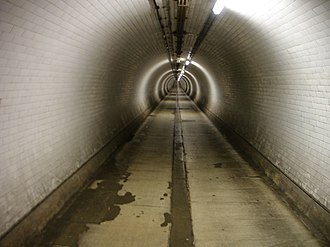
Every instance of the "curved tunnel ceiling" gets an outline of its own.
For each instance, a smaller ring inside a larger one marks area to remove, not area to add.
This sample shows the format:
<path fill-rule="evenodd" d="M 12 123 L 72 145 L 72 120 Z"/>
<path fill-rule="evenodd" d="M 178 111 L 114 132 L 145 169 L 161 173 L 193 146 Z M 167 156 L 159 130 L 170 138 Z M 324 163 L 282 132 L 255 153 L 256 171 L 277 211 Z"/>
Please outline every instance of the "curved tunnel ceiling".
<path fill-rule="evenodd" d="M 0 161 L 3 165 L 1 175 L 12 178 L 19 177 L 28 183 L 18 183 L 16 179 L 0 180 L 5 200 L 11 207 L 1 204 L 2 233 L 38 203 L 136 117 L 157 103 L 166 93 L 165 86 L 171 78 L 171 67 L 153 1 L 65 0 L 50 1 L 40 0 L 0 0 L 1 39 L 0 48 L 1 102 L 0 109 L 1 125 L 0 134 L 3 145 Z M 330 51 L 329 31 L 330 7 L 328 0 L 289 0 L 253 1 L 231 0 L 216 19 L 183 76 L 192 89 L 190 95 L 199 106 L 212 112 L 243 137 L 297 184 L 315 198 L 324 207 L 329 208 L 330 184 L 329 154 L 330 146 L 329 87 L 330 69 L 329 65 Z M 186 58 L 213 7 L 215 1 L 190 0 L 188 8 L 181 57 Z M 166 1 L 156 0 L 165 27 Z M 172 30 L 175 31 L 175 12 L 172 8 Z M 13 166 L 19 173 L 12 173 Z M 171 7 L 177 2 L 169 1 Z M 15 197 L 10 191 L 15 188 Z"/>

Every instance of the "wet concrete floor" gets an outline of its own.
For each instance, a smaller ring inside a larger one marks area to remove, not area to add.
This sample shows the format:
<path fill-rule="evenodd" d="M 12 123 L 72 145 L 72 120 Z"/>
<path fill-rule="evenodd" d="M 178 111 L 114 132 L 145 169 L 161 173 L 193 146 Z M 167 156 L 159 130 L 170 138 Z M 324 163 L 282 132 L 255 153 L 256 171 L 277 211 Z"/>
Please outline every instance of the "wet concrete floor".
<path fill-rule="evenodd" d="M 165 98 L 139 129 L 133 138 L 128 142 L 105 164 L 89 186 L 78 194 L 46 228 L 43 234 L 36 239 L 32 246 L 78 246 L 96 247 L 108 246 L 119 247 L 135 246 L 140 247 L 172 246 L 276 246 L 325 246 L 305 226 L 267 182 L 242 159 L 204 115 L 185 94 L 179 93 L 179 111 L 182 147 L 176 148 L 186 154 L 181 159 L 186 178 L 187 199 L 190 204 L 186 210 L 192 209 L 187 215 L 193 234 L 193 242 L 181 243 L 177 244 L 173 241 L 172 222 L 181 222 L 181 215 L 173 214 L 173 198 L 171 203 L 173 184 L 172 170 L 175 163 L 175 123 L 178 124 L 176 111 L 176 94 L 171 94 Z"/>

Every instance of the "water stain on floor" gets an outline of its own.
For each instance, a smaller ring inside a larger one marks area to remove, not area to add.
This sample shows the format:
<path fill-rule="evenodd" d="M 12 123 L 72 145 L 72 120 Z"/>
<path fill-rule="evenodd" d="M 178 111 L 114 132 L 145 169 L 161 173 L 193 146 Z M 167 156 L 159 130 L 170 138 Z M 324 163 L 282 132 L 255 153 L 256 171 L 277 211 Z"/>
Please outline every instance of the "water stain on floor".
<path fill-rule="evenodd" d="M 237 162 L 221 162 L 213 164 L 214 168 L 240 168 L 243 166 Z"/>
<path fill-rule="evenodd" d="M 164 227 L 166 227 L 170 224 L 172 223 L 172 218 L 171 214 L 167 213 L 164 213 L 164 222 L 159 226 Z"/>
<path fill-rule="evenodd" d="M 123 196 L 118 194 L 122 189 L 124 184 L 128 179 L 131 174 L 127 172 L 127 167 L 118 165 L 114 158 L 110 158 L 91 184 L 84 190 L 79 193 L 75 198 L 70 201 L 63 211 L 58 214 L 48 225 L 44 230 L 42 235 L 34 242 L 33 246 L 50 246 L 54 245 L 69 246 L 78 246 L 79 235 L 89 230 L 87 224 L 101 224 L 102 222 L 114 220 L 119 215 L 121 210 L 120 205 L 127 204 L 135 201 L 135 195 L 127 191 Z"/>

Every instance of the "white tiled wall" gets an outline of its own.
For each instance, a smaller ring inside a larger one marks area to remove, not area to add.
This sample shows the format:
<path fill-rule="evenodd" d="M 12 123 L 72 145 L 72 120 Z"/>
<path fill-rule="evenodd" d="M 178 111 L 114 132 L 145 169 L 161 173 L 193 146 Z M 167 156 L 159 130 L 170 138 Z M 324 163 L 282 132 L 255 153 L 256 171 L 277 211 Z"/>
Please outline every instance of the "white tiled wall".
<path fill-rule="evenodd" d="M 145 73 L 145 62 L 156 55 L 166 58 L 164 45 L 159 41 L 161 37 L 157 20 L 147 1 L 69 0 L 0 0 L 0 179 L 0 236 L 78 168 L 125 126 L 150 105 L 154 99 L 146 97 L 137 101 L 137 91 L 139 87 L 139 73 Z M 152 83 L 145 92 L 147 96 L 154 89 Z"/>
<path fill-rule="evenodd" d="M 210 71 L 217 84 L 219 92 L 217 98 L 203 102 L 207 107 L 245 138 L 278 167 L 300 186 L 326 207 L 330 210 L 330 27 L 330 2 L 325 0 L 302 1 L 281 0 L 283 1 L 270 1 L 278 4 L 265 12 L 260 12 L 253 15 L 245 15 L 227 9 L 217 20 L 199 51 L 198 57 L 208 57 L 207 61 L 201 58 L 201 63 Z M 205 81 L 201 80 L 203 95 L 211 95 L 212 90 Z M 201 73 L 195 68 L 191 68 L 198 74 L 203 78 Z"/>

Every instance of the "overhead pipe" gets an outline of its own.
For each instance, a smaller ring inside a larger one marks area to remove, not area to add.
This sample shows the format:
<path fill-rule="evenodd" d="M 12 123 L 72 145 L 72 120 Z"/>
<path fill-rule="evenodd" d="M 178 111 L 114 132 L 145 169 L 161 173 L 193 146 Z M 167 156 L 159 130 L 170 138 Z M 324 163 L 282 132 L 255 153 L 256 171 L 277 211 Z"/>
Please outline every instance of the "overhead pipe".
<path fill-rule="evenodd" d="M 167 26 L 168 24 L 169 38 L 169 45 L 172 59 L 173 58 L 175 57 L 174 41 L 173 36 L 172 26 L 172 22 L 171 9 L 170 0 L 166 0 L 166 4 L 167 16 L 168 21 Z M 174 63 L 174 59 L 172 62 Z"/>
<path fill-rule="evenodd" d="M 182 47 L 184 39 L 184 33 L 185 35 L 184 27 L 186 16 L 186 12 L 189 4 L 189 0 L 178 0 L 177 3 L 177 29 L 175 33 L 176 37 L 177 35 L 176 53 L 177 57 L 176 62 L 176 70 L 178 70 L 180 65 L 180 60 L 179 60 L 182 53 Z"/>
<path fill-rule="evenodd" d="M 157 5 L 156 0 L 153 0 L 153 4 L 155 9 L 158 20 L 162 33 L 162 34 L 165 44 L 168 55 L 168 58 L 171 65 L 172 71 L 175 72 L 174 60 L 171 53 L 169 43 L 166 34 L 164 25 L 162 23 L 162 17 L 160 15 L 159 11 L 160 7 Z"/>

